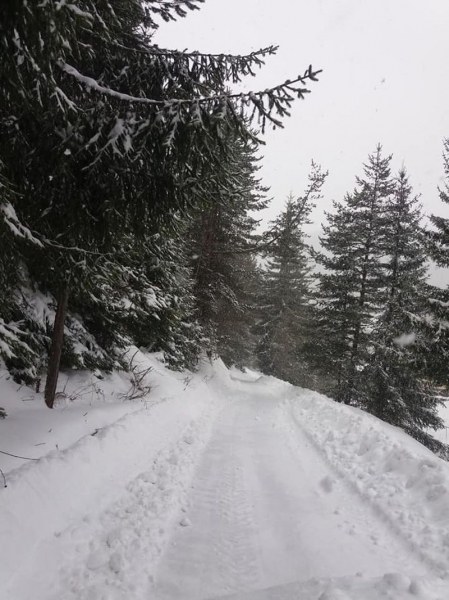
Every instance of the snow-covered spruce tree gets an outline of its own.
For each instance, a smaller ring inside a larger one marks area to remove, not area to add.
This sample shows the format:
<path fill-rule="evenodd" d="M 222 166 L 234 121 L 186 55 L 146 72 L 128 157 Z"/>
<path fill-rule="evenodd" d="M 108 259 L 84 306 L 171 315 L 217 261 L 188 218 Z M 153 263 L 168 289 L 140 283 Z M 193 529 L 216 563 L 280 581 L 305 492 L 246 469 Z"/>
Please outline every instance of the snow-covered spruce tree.
<path fill-rule="evenodd" d="M 310 259 L 306 244 L 306 236 L 303 230 L 312 209 L 318 199 L 327 174 L 322 172 L 319 166 L 312 163 L 312 168 L 309 178 L 309 185 L 304 195 L 298 198 L 288 197 L 284 210 L 272 223 L 268 235 L 268 242 L 265 249 L 267 262 L 263 275 L 263 282 L 259 297 L 259 313 L 256 328 L 259 337 L 257 351 L 259 368 L 266 374 L 272 375 L 298 385 L 309 385 L 311 380 L 310 366 L 306 362 L 303 350 L 310 337 L 312 282 Z"/>
<path fill-rule="evenodd" d="M 443 289 L 435 287 L 429 288 L 428 301 L 428 316 L 427 323 L 432 342 L 430 346 L 427 358 L 428 376 L 447 389 L 449 388 L 449 325 L 449 286 Z M 439 267 L 449 268 L 449 218 L 434 215 L 430 217 L 432 229 L 427 232 L 427 243 L 431 257 Z M 443 157 L 444 182 L 439 191 L 440 200 L 445 204 L 449 206 L 449 138 L 445 138 L 444 142 Z"/>
<path fill-rule="evenodd" d="M 148 239 L 144 247 L 145 255 L 142 261 L 142 246 L 134 256 L 127 253 L 124 264 L 129 263 L 122 276 L 122 280 L 126 309 L 119 320 L 126 334 L 137 345 L 152 351 L 163 351 L 168 365 L 175 369 L 194 368 L 200 352 L 203 334 L 196 318 L 196 307 L 193 289 L 193 280 L 186 254 L 186 242 L 180 237 L 185 234 L 186 227 L 184 223 L 180 223 L 177 231 L 163 231 Z"/>
<path fill-rule="evenodd" d="M 5 362 L 8 369 L 17 380 L 30 384 L 39 378 L 39 367 L 42 361 L 43 350 L 42 345 L 42 337 L 45 333 L 43 329 L 35 324 L 25 296 L 20 292 L 22 287 L 27 284 L 27 271 L 20 259 L 21 240 L 29 238 L 33 239 L 29 231 L 18 223 L 11 201 L 14 195 L 9 182 L 0 176 L 0 358 Z M 39 242 L 34 239 L 35 244 Z"/>
<path fill-rule="evenodd" d="M 220 169 L 228 148 L 221 142 L 230 134 L 251 138 L 243 113 L 258 119 L 262 129 L 269 123 L 280 125 L 279 119 L 286 115 L 295 97 L 304 97 L 306 80 L 316 80 L 316 74 L 310 67 L 303 76 L 260 93 L 232 94 L 227 91 L 228 82 L 237 83 L 276 50 L 272 47 L 244 56 L 210 55 L 163 50 L 152 43 L 157 17 L 167 20 L 184 15 L 187 9 L 197 8 L 199 1 L 81 0 L 67 4 L 51 0 L 39 3 L 5 1 L 0 8 L 0 54 L 1 76 L 0 141 L 1 175 L 14 193 L 3 207 L 4 223 L 22 238 L 21 257 L 31 265 L 30 276 L 58 300 L 47 376 L 46 403 L 52 407 L 60 361 L 66 312 L 70 307 L 70 290 L 81 288 L 95 271 L 100 256 L 118 256 L 123 239 L 153 235 L 176 214 L 197 202 L 213 179 L 213 172 Z"/>
<path fill-rule="evenodd" d="M 333 381 L 331 390 L 335 398 L 346 403 L 357 402 L 357 392 L 360 372 L 367 362 L 370 346 L 369 342 L 374 319 L 381 306 L 385 284 L 382 264 L 387 226 L 386 204 L 394 189 L 394 183 L 390 174 L 390 156 L 383 158 L 380 145 L 364 165 L 364 177 L 356 177 L 356 187 L 352 193 L 347 195 L 342 203 L 334 203 L 335 213 L 328 215 L 328 223 L 320 240 L 325 252 L 316 256 L 324 271 L 320 274 L 319 301 L 320 336 L 323 341 L 323 354 L 322 361 L 327 379 Z"/>
<path fill-rule="evenodd" d="M 108 369 L 125 366 L 121 360 L 123 349 L 131 343 L 152 351 L 163 351 L 169 365 L 174 368 L 195 367 L 201 333 L 194 316 L 193 284 L 184 254 L 183 244 L 173 231 L 162 231 L 158 234 L 140 239 L 138 247 L 133 239 L 123 240 L 120 252 L 99 261 L 95 270 L 82 289 L 73 289 L 71 297 L 71 307 L 76 319 L 69 312 L 66 323 L 66 336 L 62 358 L 63 366 L 74 365 L 80 367 Z M 70 332 L 77 330 L 77 356 L 73 355 L 74 349 L 69 347 L 71 340 Z M 79 320 L 83 324 L 89 335 L 80 330 Z"/>
<path fill-rule="evenodd" d="M 326 214 L 328 224 L 323 224 L 323 233 L 319 240 L 325 252 L 313 252 L 314 257 L 322 269 L 316 276 L 318 282 L 315 297 L 313 316 L 315 327 L 315 334 L 309 345 L 313 371 L 318 375 L 316 389 L 341 401 L 345 384 L 347 380 L 351 345 L 351 330 L 356 318 L 357 300 L 353 292 L 355 272 L 354 258 L 350 249 L 356 242 L 351 238 L 357 239 L 357 230 L 352 226 L 351 214 L 345 203 L 333 202 L 334 212 Z"/>
<path fill-rule="evenodd" d="M 195 283 L 194 287 L 199 319 L 209 340 L 209 350 L 218 354 L 226 363 L 241 366 L 250 364 L 254 359 L 254 339 L 251 331 L 254 315 L 252 297 L 257 277 L 257 265 L 251 249 L 257 244 L 255 213 L 267 206 L 266 191 L 257 178 L 259 159 L 256 155 L 256 143 L 235 138 L 226 140 L 230 150 L 225 172 L 217 174 L 215 192 L 193 216 L 190 232 L 190 249 Z"/>
<path fill-rule="evenodd" d="M 449 267 L 449 218 L 441 217 L 433 214 L 430 218 L 434 229 L 429 233 L 432 242 L 431 247 L 433 260 L 439 265 L 445 267 Z M 445 204 L 449 205 L 449 138 L 446 138 L 443 143 L 443 163 L 444 181 L 443 185 L 439 190 L 439 194 L 441 201 Z"/>
<path fill-rule="evenodd" d="M 428 290 L 426 279 L 428 257 L 424 249 L 421 207 L 413 193 L 406 173 L 403 168 L 396 179 L 394 193 L 387 199 L 385 210 L 387 221 L 387 234 L 384 239 L 384 288 L 385 299 L 370 336 L 371 351 L 366 364 L 361 373 L 357 399 L 365 409 L 387 422 L 400 427 L 415 438 L 437 452 L 442 446 L 426 431 L 430 428 L 435 430 L 443 426 L 437 411 L 439 403 L 435 390 L 425 375 L 423 368 L 423 356 L 427 351 L 429 341 L 422 323 L 426 310 L 426 301 Z"/>

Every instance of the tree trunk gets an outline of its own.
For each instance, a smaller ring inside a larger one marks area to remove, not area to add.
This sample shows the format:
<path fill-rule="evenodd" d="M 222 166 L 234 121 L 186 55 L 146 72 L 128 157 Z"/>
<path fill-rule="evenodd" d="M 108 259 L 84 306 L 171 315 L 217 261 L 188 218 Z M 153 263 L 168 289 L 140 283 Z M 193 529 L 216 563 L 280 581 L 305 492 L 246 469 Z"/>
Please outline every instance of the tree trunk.
<path fill-rule="evenodd" d="M 48 364 L 45 392 L 45 403 L 49 408 L 53 408 L 59 372 L 60 362 L 62 351 L 65 320 L 68 302 L 69 290 L 68 282 L 64 282 L 59 293 L 56 313 L 54 322 L 51 345 Z"/>

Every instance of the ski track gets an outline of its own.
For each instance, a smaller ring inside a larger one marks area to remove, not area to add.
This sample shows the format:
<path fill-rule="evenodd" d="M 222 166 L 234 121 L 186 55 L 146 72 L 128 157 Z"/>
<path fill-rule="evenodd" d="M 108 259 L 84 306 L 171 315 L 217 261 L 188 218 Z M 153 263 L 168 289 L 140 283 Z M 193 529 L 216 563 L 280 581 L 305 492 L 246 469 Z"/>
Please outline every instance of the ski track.
<path fill-rule="evenodd" d="M 353 489 L 341 474 L 328 463 L 291 413 L 288 387 L 265 385 L 263 379 L 252 382 L 242 382 L 221 409 L 210 410 L 186 429 L 181 439 L 164 450 L 153 460 L 146 471 L 128 485 L 120 501 L 109 507 L 94 524 L 88 518 L 69 527 L 58 537 L 61 559 L 51 592 L 36 589 L 35 600 L 203 600 L 247 593 L 321 578 L 378 577 L 392 571 L 415 576 L 433 576 L 432 570 Z"/>

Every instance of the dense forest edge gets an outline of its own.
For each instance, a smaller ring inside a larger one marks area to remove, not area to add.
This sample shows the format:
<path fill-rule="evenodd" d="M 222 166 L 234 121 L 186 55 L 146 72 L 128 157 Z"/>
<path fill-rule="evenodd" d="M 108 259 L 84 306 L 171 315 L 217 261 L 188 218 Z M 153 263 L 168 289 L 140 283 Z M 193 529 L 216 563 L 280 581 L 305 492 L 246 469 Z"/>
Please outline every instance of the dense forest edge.
<path fill-rule="evenodd" d="M 312 210 L 325 192 L 327 172 L 313 161 L 303 190 L 288 197 L 280 214 L 261 232 L 260 222 L 271 197 L 258 176 L 265 128 L 281 127 L 295 99 L 305 99 L 321 71 L 303 67 L 302 75 L 259 92 L 240 93 L 232 90 L 253 74 L 276 49 L 273 45 L 242 57 L 162 49 L 152 40 L 160 22 L 175 20 L 200 7 L 201 0 L 81 0 L 70 4 L 53 0 L 34 4 L 7 0 L 0 11 L 0 357 L 14 381 L 42 390 L 49 408 L 54 406 L 59 370 L 86 369 L 99 373 L 121 369 L 133 371 L 130 345 L 161 353 L 170 369 L 195 369 L 202 354 L 221 357 L 228 366 L 251 367 L 289 382 L 327 394 L 339 402 L 361 408 L 402 429 L 442 457 L 449 458 L 448 448 L 430 434 L 444 425 L 437 413 L 449 385 L 449 291 L 428 284 L 430 264 L 449 267 L 449 220 L 435 214 L 427 224 L 406 167 L 394 174 L 390 156 L 379 144 L 365 160 L 355 178 L 354 188 L 334 203 L 323 226 L 319 250 L 310 246 L 306 232 Z M 449 204 L 449 141 L 443 141 L 441 202 Z"/>

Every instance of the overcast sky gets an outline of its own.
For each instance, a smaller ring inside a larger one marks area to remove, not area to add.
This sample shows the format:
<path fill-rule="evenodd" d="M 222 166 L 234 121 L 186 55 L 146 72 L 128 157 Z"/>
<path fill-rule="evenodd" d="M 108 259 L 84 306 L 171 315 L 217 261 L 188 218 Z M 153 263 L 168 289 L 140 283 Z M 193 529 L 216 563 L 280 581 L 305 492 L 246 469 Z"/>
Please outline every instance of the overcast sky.
<path fill-rule="evenodd" d="M 296 101 L 291 117 L 285 120 L 285 128 L 267 133 L 262 174 L 274 197 L 272 215 L 280 210 L 289 191 L 300 194 L 304 188 L 311 158 L 330 171 L 323 202 L 314 215 L 317 222 L 321 222 L 323 209 L 329 209 L 332 199 L 341 199 L 345 192 L 353 188 L 355 175 L 360 174 L 362 164 L 380 141 L 385 152 L 394 156 L 393 165 L 395 170 L 405 163 L 415 190 L 421 194 L 425 212 L 449 215 L 449 208 L 439 202 L 437 189 L 442 177 L 442 139 L 449 134 L 449 0 L 289 0 L 207 0 L 202 8 L 176 23 L 162 25 L 153 40 L 160 45 L 173 48 L 217 52 L 246 53 L 271 44 L 280 44 L 277 56 L 269 58 L 258 76 L 247 81 L 250 89 L 262 89 L 302 73 L 309 64 L 324 69 L 320 81 L 312 85 L 312 92 L 305 101 Z"/>

